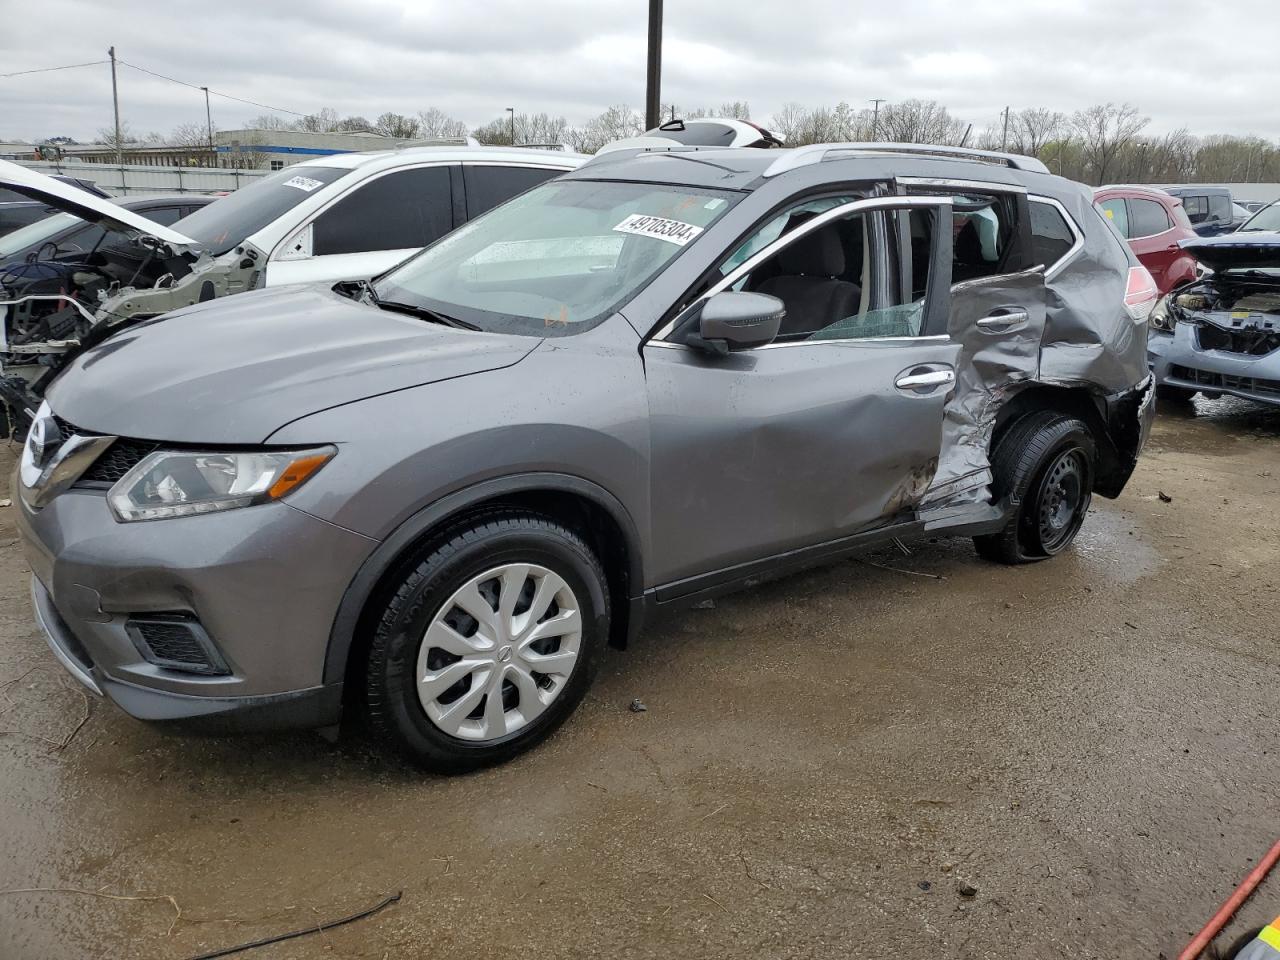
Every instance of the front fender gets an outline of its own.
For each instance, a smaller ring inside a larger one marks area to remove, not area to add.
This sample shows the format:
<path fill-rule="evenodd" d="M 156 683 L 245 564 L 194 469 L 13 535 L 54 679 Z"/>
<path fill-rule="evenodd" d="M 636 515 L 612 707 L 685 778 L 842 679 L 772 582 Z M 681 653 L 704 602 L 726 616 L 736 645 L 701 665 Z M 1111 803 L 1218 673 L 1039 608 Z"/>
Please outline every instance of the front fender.
<path fill-rule="evenodd" d="M 542 493 L 562 493 L 588 500 L 608 513 L 622 533 L 627 564 L 626 581 L 631 587 L 630 633 L 638 629 L 640 621 L 640 598 L 644 582 L 643 559 L 639 535 L 634 519 L 619 500 L 598 484 L 568 474 L 537 472 L 489 479 L 443 497 L 409 517 L 368 556 L 346 590 L 333 623 L 324 666 L 324 683 L 336 683 L 343 680 L 364 609 L 383 578 L 412 546 L 450 520 L 488 502 L 495 502 L 515 494 Z"/>

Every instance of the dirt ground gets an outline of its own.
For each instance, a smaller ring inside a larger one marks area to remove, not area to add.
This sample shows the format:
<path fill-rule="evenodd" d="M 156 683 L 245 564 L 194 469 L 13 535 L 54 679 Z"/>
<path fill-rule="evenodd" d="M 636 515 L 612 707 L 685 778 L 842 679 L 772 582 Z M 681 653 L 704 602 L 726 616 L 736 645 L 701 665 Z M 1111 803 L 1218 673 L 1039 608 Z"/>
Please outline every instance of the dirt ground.
<path fill-rule="evenodd" d="M 796 576 L 654 623 L 631 651 L 612 654 L 589 700 L 552 741 L 511 765 L 463 778 L 435 779 L 412 771 L 357 736 L 332 746 L 311 734 L 232 740 L 186 739 L 155 731 L 84 695 L 55 663 L 30 619 L 26 569 L 5 508 L 0 519 L 0 959 L 110 957 L 183 958 L 351 914 L 401 890 L 404 898 L 372 918 L 244 955 L 265 958 L 675 957 L 1152 958 L 1176 954 L 1280 833 L 1280 590 L 1280 413 L 1226 400 L 1196 407 L 1163 412 L 1136 476 L 1121 500 L 1097 502 L 1076 549 L 1052 562 L 1013 570 L 978 561 L 967 541 L 943 539 Z M 1264 885 L 1229 929 L 1234 934 L 1280 914 L 1280 874 Z"/>

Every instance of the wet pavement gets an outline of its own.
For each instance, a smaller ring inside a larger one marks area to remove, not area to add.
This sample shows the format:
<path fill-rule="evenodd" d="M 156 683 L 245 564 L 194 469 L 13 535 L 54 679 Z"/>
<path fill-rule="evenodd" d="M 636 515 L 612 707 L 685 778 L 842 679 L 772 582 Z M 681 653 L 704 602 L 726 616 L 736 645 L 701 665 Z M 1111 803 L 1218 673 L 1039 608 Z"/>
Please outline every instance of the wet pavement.
<path fill-rule="evenodd" d="M 654 623 L 630 652 L 612 654 L 585 705 L 549 743 L 507 766 L 454 780 L 422 776 L 356 735 L 333 746 L 310 734 L 242 739 L 184 739 L 153 731 L 82 693 L 55 663 L 31 622 L 25 568 L 7 509 L 0 512 L 0 959 L 104 957 L 180 958 L 349 915 L 401 890 L 404 899 L 369 919 L 243 955 L 273 959 L 315 957 L 1143 957 L 1174 956 L 1280 833 L 1280 562 L 1280 412 L 1233 401 L 1199 402 L 1163 411 L 1136 477 L 1119 501 L 1097 501 L 1075 550 L 1051 562 L 1012 570 L 979 561 L 963 539 L 914 544 L 912 557 L 891 550 L 775 582 Z M 1280 914 L 1280 875 L 1264 885 L 1230 929 L 1235 933 Z"/>

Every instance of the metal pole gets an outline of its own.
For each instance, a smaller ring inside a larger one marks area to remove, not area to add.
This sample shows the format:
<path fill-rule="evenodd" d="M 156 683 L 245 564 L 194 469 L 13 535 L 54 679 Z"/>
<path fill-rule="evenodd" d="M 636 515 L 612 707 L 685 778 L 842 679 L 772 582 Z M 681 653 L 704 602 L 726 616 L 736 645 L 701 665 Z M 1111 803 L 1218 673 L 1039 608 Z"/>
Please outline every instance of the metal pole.
<path fill-rule="evenodd" d="M 1007 105 L 1004 111 L 1004 118 L 1002 140 L 1002 151 L 1007 150 L 1008 129 L 1009 117 L 1009 108 Z"/>
<path fill-rule="evenodd" d="M 872 142 L 877 142 L 878 138 L 878 114 L 880 104 L 886 101 L 882 98 L 871 99 L 874 106 L 873 121 L 873 128 L 871 138 Z"/>
<path fill-rule="evenodd" d="M 647 75 L 645 120 L 646 130 L 658 127 L 661 122 L 660 115 L 662 40 L 663 0 L 649 0 Z"/>
<path fill-rule="evenodd" d="M 120 117 L 119 112 L 117 83 L 116 60 L 114 46 L 111 46 L 108 51 L 111 64 L 112 92 L 113 100 L 116 158 L 118 165 L 123 166 Z"/>
<path fill-rule="evenodd" d="M 216 166 L 215 162 L 216 154 L 214 146 L 209 99 L 209 88 L 205 86 L 201 88 L 204 92 L 206 101 L 206 109 L 207 127 L 210 156 L 209 161 L 211 166 Z"/>
<path fill-rule="evenodd" d="M 515 146 L 514 107 L 507 107 L 506 109 L 510 116 L 510 145 Z"/>

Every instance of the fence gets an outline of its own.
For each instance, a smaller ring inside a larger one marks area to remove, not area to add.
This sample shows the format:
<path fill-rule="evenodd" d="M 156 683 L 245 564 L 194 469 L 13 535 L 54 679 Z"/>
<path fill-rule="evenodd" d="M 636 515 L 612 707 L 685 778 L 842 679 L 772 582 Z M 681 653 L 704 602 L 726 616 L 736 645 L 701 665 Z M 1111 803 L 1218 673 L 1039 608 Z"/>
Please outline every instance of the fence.
<path fill-rule="evenodd" d="M 44 161 L 18 160 L 20 165 L 48 174 L 61 174 L 91 181 L 107 193 L 118 196 L 152 193 L 209 193 L 234 190 L 259 177 L 267 175 L 270 171 L 258 169 L 237 169 L 106 164 L 71 161 Z"/>

